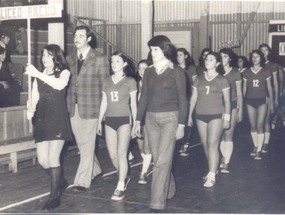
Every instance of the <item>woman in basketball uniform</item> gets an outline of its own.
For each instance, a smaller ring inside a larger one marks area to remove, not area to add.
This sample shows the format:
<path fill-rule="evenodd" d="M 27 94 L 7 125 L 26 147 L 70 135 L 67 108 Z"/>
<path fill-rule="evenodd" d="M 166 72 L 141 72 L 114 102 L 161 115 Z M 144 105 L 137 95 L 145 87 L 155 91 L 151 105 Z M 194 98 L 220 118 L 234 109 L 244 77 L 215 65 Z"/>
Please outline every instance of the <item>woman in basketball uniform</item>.
<path fill-rule="evenodd" d="M 144 125 L 143 127 L 142 125 L 142 137 L 137 137 L 137 141 L 143 161 L 142 164 L 142 169 L 139 178 L 138 183 L 141 184 L 147 184 L 146 178 L 147 176 L 147 172 L 149 168 L 152 158 L 152 157 L 148 140 L 147 136 L 147 132 Z M 138 101 L 139 99 L 141 94 L 142 88 L 142 82 L 144 74 L 145 71 L 149 64 L 147 60 L 141 60 L 138 64 L 138 74 L 139 78 L 138 85 L 138 92 L 139 90 Z"/>
<path fill-rule="evenodd" d="M 220 74 L 222 70 L 220 63 L 220 54 L 215 52 L 209 52 L 205 59 L 205 64 L 206 72 L 195 79 L 193 86 L 192 94 L 190 102 L 188 125 L 193 126 L 193 120 L 192 116 L 195 106 L 196 108 L 196 121 L 201 141 L 207 158 L 209 171 L 205 178 L 203 187 L 213 187 L 216 181 L 216 174 L 219 163 L 219 148 L 220 142 L 224 129 L 228 129 L 230 125 L 231 115 L 230 86 L 228 80 Z"/>
<path fill-rule="evenodd" d="M 204 63 L 206 55 L 210 52 L 211 52 L 213 51 L 209 48 L 204 48 L 201 52 L 199 59 L 199 65 L 197 67 L 197 75 L 199 75 L 203 74 L 206 70 L 205 65 L 205 61 Z"/>
<path fill-rule="evenodd" d="M 266 153 L 268 149 L 268 145 L 270 140 L 271 130 L 271 117 L 270 108 L 271 103 L 273 103 L 275 108 L 279 107 L 278 106 L 279 94 L 279 86 L 278 79 L 279 71 L 277 64 L 271 61 L 272 59 L 271 53 L 271 49 L 268 44 L 262 44 L 259 46 L 259 50 L 264 54 L 265 62 L 264 68 L 270 71 L 270 72 L 272 76 L 272 80 L 273 96 L 273 100 L 269 100 L 268 95 L 267 98 L 268 102 L 267 100 L 268 107 L 266 116 L 265 120 L 265 124 L 264 143 L 262 149 L 262 153 Z"/>
<path fill-rule="evenodd" d="M 225 130 L 221 141 L 220 148 L 221 153 L 223 157 L 222 156 L 220 167 L 222 173 L 229 173 L 229 163 L 232 155 L 233 149 L 233 137 L 235 129 L 237 123 L 241 122 L 243 117 L 243 105 L 242 84 L 242 80 L 241 75 L 236 66 L 236 56 L 232 50 L 228 48 L 225 48 L 220 50 L 221 59 L 224 72 L 224 77 L 229 81 L 231 89 L 231 123 L 230 128 Z"/>
<path fill-rule="evenodd" d="M 111 63 L 112 75 L 104 80 L 103 86 L 102 99 L 100 109 L 97 133 L 102 136 L 102 121 L 105 116 L 105 136 L 107 148 L 113 165 L 118 171 L 118 181 L 117 186 L 111 198 L 111 199 L 116 201 L 121 200 L 125 197 L 125 193 L 126 187 L 130 179 L 128 175 L 128 164 L 127 155 L 131 136 L 134 137 L 132 127 L 137 111 L 137 86 L 136 81 L 134 78 L 134 68 L 131 62 L 123 53 L 116 51 L 111 55 Z"/>
<path fill-rule="evenodd" d="M 178 48 L 176 54 L 177 52 L 177 60 L 178 66 L 182 68 L 185 72 L 186 77 L 187 97 L 188 101 L 190 99 L 192 86 L 194 81 L 197 76 L 197 72 L 194 60 L 189 53 L 185 48 Z M 190 127 L 186 126 L 185 129 L 185 134 L 183 140 L 182 138 L 183 143 L 179 151 L 180 155 L 183 156 L 188 156 L 189 154 L 188 150 L 189 148 L 190 143 L 189 143 L 191 136 L 191 131 Z"/>
<path fill-rule="evenodd" d="M 268 108 L 270 109 L 270 113 L 273 113 L 274 109 L 273 102 L 268 105 L 267 92 L 270 100 L 273 101 L 273 94 L 272 86 L 271 81 L 271 72 L 264 68 L 265 63 L 265 59 L 263 53 L 258 50 L 253 50 L 250 56 L 251 67 L 243 72 L 243 78 L 244 82 L 243 87 L 243 93 L 246 99 L 246 104 L 251 130 L 251 136 L 253 141 L 254 147 L 253 151 L 250 155 L 255 157 L 256 161 L 261 159 L 261 152 L 264 141 L 264 134 L 265 120 Z"/>
<path fill-rule="evenodd" d="M 237 63 L 238 69 L 241 74 L 249 67 L 249 63 L 248 59 L 244 56 L 238 56 L 237 61 Z"/>

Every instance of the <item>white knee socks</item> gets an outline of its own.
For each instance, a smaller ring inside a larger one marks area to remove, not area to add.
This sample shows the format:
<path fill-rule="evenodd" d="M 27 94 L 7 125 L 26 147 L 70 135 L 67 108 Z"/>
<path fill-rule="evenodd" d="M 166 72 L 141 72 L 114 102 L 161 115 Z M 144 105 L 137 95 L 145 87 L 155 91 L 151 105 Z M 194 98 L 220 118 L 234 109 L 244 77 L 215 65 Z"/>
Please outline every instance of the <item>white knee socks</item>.
<path fill-rule="evenodd" d="M 270 132 L 265 132 L 264 135 L 264 144 L 269 144 L 270 136 Z"/>
<path fill-rule="evenodd" d="M 226 141 L 225 144 L 226 148 L 225 146 L 225 156 L 224 154 L 225 160 L 225 164 L 228 164 L 230 160 L 233 150 L 233 142 L 231 141 Z"/>
<path fill-rule="evenodd" d="M 257 146 L 257 152 L 260 152 L 262 148 L 264 142 L 264 138 L 265 134 L 263 133 L 259 133 L 261 134 L 257 134 L 258 145 Z"/>
<path fill-rule="evenodd" d="M 147 172 L 148 169 L 152 159 L 152 155 L 151 154 L 147 154 L 141 153 L 142 159 L 143 157 L 142 171 L 141 173 L 143 174 Z"/>
<path fill-rule="evenodd" d="M 258 132 L 251 132 L 251 136 L 253 141 L 254 147 L 257 147 L 258 146 L 257 133 Z"/>

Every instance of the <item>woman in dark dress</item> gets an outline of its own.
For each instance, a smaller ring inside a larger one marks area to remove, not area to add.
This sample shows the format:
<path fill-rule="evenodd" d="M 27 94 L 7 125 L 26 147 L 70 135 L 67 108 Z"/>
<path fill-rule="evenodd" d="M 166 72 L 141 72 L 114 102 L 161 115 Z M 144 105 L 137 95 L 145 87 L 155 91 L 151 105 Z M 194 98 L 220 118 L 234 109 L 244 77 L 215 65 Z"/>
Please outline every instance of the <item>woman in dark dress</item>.
<path fill-rule="evenodd" d="M 38 161 L 51 177 L 51 189 L 49 199 L 43 207 L 43 209 L 54 209 L 60 205 L 60 197 L 68 185 L 67 181 L 63 178 L 60 163 L 60 155 L 65 141 L 72 140 L 72 134 L 65 100 L 66 90 L 70 75 L 67 64 L 62 51 L 58 45 L 51 44 L 45 47 L 42 54 L 42 62 L 44 67 L 43 72 L 39 72 L 33 65 L 28 65 L 26 69 L 26 74 L 30 75 L 35 78 L 32 91 L 32 100 L 28 100 L 27 105 L 28 109 L 27 114 L 29 120 L 34 116 L 34 133 L 35 141 L 37 144 L 37 151 Z"/>

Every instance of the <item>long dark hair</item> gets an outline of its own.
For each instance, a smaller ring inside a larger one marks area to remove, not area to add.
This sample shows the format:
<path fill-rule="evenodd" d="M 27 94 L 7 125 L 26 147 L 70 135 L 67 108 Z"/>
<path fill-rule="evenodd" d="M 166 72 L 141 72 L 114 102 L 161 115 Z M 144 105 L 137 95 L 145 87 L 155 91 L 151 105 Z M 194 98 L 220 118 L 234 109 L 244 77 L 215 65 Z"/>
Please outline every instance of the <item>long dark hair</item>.
<path fill-rule="evenodd" d="M 219 51 L 220 55 L 222 53 L 228 55 L 230 59 L 229 65 L 231 66 L 229 67 L 237 67 L 237 56 L 233 51 L 232 49 L 228 48 L 224 48 Z"/>
<path fill-rule="evenodd" d="M 155 46 L 160 47 L 160 48 L 164 54 L 164 55 L 167 59 L 172 61 L 174 64 L 176 61 L 176 48 L 171 42 L 169 38 L 164 35 L 156 35 L 158 36 L 154 36 L 151 40 L 149 40 L 147 44 L 150 48 L 150 46 Z"/>
<path fill-rule="evenodd" d="M 260 57 L 261 58 L 260 65 L 262 68 L 264 66 L 266 61 L 263 53 L 259 50 L 254 50 L 250 53 L 249 62 L 250 60 L 250 65 L 253 66 L 252 57 L 254 53 L 258 54 Z"/>
<path fill-rule="evenodd" d="M 208 48 L 204 48 L 201 52 L 199 59 L 199 66 L 204 67 L 205 65 L 204 66 L 204 61 L 203 56 L 205 52 L 210 52 L 208 53 L 212 52 L 212 49 Z"/>
<path fill-rule="evenodd" d="M 270 61 L 272 61 L 273 57 L 272 53 L 271 48 L 268 44 L 264 43 L 260 45 L 258 49 L 259 50 L 261 51 L 262 48 L 265 47 L 269 50 L 269 55 L 268 53 L 267 59 Z"/>
<path fill-rule="evenodd" d="M 194 60 L 188 51 L 184 48 L 178 48 L 176 51 L 176 53 L 181 52 L 186 56 L 187 56 L 185 59 L 185 68 L 186 70 L 190 67 L 188 66 L 194 65 L 195 65 L 195 64 Z M 177 60 L 176 61 L 178 64 Z"/>
<path fill-rule="evenodd" d="M 243 62 L 243 68 L 249 68 L 250 66 L 250 64 L 248 60 L 245 56 L 238 56 L 237 60 L 241 59 Z"/>
<path fill-rule="evenodd" d="M 62 50 L 58 45 L 54 44 L 51 44 L 44 47 L 43 50 L 47 50 L 48 54 L 52 56 L 53 56 L 54 67 L 54 71 L 55 75 L 59 75 L 61 72 L 62 71 L 66 69 L 69 69 L 67 62 L 65 58 Z M 42 50 L 42 54 L 43 56 L 43 52 Z"/>
<path fill-rule="evenodd" d="M 127 64 L 123 69 L 124 74 L 128 77 L 132 77 L 136 79 L 135 67 L 133 62 L 131 61 L 129 57 L 126 56 L 126 55 L 119 51 L 115 51 L 112 55 L 111 57 L 114 56 L 118 56 L 122 58 L 124 62 L 128 63 Z M 112 68 L 111 70 L 111 74 L 113 74 Z"/>
<path fill-rule="evenodd" d="M 210 52 L 206 55 L 205 59 L 208 58 L 206 57 L 210 55 L 214 56 L 217 62 L 218 63 L 220 64 L 216 67 L 216 71 L 220 74 L 222 75 L 224 73 L 223 66 L 221 64 L 221 58 L 220 53 L 216 52 Z"/>

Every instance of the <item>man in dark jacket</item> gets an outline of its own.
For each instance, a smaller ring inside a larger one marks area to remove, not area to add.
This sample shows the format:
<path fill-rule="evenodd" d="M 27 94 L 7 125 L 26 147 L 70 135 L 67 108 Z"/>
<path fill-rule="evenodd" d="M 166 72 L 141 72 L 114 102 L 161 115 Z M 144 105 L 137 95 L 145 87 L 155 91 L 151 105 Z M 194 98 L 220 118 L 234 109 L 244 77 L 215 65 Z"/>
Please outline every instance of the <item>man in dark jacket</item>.
<path fill-rule="evenodd" d="M 67 103 L 71 119 L 72 128 L 80 154 L 80 161 L 74 181 L 75 186 L 73 190 L 83 192 L 90 188 L 91 182 L 96 176 L 102 172 L 100 164 L 95 154 L 95 148 L 96 132 L 98 121 L 102 90 L 103 81 L 109 74 L 109 63 L 106 57 L 101 53 L 90 47 L 90 43 L 92 39 L 93 34 L 87 26 L 77 26 L 74 32 L 74 43 L 77 49 L 77 50 L 68 56 L 67 59 L 70 69 L 71 75 L 67 96 Z"/>

